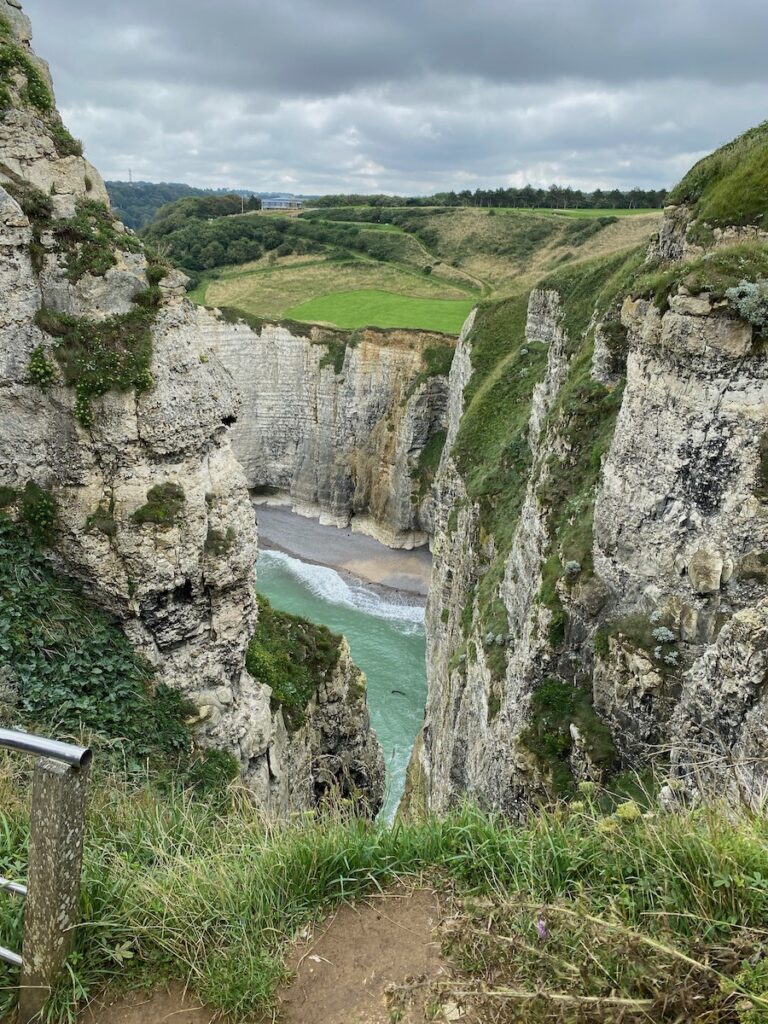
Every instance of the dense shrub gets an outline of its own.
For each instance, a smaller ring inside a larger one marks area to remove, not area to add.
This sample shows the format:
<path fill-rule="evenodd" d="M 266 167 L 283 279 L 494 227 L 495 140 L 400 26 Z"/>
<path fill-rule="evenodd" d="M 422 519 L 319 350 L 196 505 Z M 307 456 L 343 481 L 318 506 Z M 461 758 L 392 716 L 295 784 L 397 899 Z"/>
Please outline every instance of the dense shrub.
<path fill-rule="evenodd" d="M 331 633 L 326 627 L 316 625 L 299 617 L 275 610 L 266 598 L 259 596 L 259 624 L 247 652 L 246 667 L 253 677 L 272 688 L 273 708 L 281 707 L 288 729 L 296 729 L 304 722 L 307 705 L 321 684 L 329 679 L 338 661 L 341 638 Z"/>

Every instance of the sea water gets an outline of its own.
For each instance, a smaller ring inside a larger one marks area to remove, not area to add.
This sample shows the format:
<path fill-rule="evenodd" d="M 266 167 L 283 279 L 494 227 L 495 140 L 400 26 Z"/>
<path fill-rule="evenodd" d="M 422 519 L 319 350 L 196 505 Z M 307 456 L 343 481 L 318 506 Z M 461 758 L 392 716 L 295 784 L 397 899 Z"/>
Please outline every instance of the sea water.
<path fill-rule="evenodd" d="M 391 820 L 403 791 L 406 770 L 413 743 L 422 721 L 426 695 L 424 608 L 398 600 L 395 594 L 386 597 L 361 581 L 346 579 L 333 569 L 308 563 L 274 550 L 260 552 L 258 563 L 257 588 L 278 609 L 302 616 L 347 637 L 355 663 L 365 672 L 368 680 L 368 702 L 372 723 L 383 749 L 387 768 L 387 793 L 382 815 Z"/>

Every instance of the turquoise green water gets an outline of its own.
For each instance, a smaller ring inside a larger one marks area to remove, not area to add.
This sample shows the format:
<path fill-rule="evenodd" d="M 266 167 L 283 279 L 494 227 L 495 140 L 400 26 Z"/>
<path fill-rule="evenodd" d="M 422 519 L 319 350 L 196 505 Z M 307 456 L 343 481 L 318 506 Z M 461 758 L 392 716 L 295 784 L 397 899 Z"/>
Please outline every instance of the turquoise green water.
<path fill-rule="evenodd" d="M 387 767 L 387 794 L 383 814 L 391 819 L 403 790 L 406 768 L 414 740 L 422 721 L 426 695 L 425 644 L 422 608 L 386 599 L 362 583 L 348 582 L 332 569 L 305 563 L 280 552 L 267 550 L 260 553 L 258 565 L 258 589 L 276 608 L 302 616 L 347 636 L 354 660 L 368 677 L 368 701 L 372 722 L 383 748 Z"/>

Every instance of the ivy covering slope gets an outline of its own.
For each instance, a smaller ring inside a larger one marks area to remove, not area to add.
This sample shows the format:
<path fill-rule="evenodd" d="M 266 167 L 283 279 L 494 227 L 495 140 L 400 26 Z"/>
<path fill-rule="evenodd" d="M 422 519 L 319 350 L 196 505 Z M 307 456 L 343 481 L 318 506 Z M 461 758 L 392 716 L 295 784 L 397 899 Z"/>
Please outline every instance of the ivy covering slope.
<path fill-rule="evenodd" d="M 138 767 L 148 758 L 154 763 L 179 763 L 188 757 L 191 742 L 183 718 L 190 712 L 178 692 L 153 685 L 151 668 L 133 650 L 115 622 L 83 596 L 78 586 L 52 570 L 22 524 L 13 523 L 7 514 L 0 512 L 0 672 L 4 680 L 3 715 L 6 721 L 60 734 L 78 735 L 82 732 L 108 748 L 117 742 L 118 758 Z"/>

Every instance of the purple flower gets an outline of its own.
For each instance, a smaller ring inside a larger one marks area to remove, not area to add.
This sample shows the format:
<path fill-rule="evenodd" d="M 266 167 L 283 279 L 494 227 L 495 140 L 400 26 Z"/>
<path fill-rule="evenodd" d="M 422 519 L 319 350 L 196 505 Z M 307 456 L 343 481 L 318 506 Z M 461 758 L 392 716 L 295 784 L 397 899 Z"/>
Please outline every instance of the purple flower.
<path fill-rule="evenodd" d="M 540 915 L 536 923 L 538 938 L 543 941 L 549 938 L 549 933 L 545 919 Z"/>

